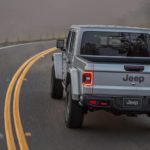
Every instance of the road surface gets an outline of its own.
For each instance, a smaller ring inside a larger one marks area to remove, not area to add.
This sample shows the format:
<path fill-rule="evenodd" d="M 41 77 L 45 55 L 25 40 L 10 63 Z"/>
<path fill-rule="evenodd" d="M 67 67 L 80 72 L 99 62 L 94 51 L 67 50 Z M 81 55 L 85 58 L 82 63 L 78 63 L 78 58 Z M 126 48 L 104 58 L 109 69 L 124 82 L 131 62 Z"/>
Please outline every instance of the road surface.
<path fill-rule="evenodd" d="M 102 150 L 150 150 L 150 118 L 143 115 L 136 118 L 131 118 L 124 116 L 117 117 L 113 115 L 106 112 L 100 111 L 89 114 L 85 116 L 85 120 L 82 129 L 73 130 L 65 128 L 64 117 L 64 100 L 54 100 L 50 98 L 50 71 L 52 63 L 51 58 L 51 54 L 50 54 L 36 62 L 28 73 L 24 81 L 23 86 L 21 90 L 20 105 L 20 113 L 24 131 L 26 135 L 27 142 L 29 149 L 34 150 Z M 50 48 L 55 46 L 55 41 L 50 42 L 43 42 L 34 44 L 30 44 L 13 47 L 2 49 L 0 49 L 0 150 L 7 150 L 6 134 L 4 128 L 4 113 L 5 97 L 7 89 L 12 77 L 20 66 L 28 59 L 32 56 L 42 51 Z M 15 131 L 15 126 L 13 125 L 13 135 L 15 138 L 15 143 L 18 150 L 20 149 Z M 12 107 L 11 110 L 11 119 L 12 125 L 13 123 Z"/>

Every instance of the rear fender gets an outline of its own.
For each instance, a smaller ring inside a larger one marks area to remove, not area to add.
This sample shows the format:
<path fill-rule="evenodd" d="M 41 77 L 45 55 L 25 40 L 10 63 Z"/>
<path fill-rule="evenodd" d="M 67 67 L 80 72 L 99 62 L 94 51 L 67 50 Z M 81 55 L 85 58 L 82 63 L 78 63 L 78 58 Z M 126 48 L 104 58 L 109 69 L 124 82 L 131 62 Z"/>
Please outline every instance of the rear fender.
<path fill-rule="evenodd" d="M 79 100 L 80 90 L 80 84 L 79 86 L 80 82 L 79 73 L 77 69 L 76 68 L 72 68 L 69 70 L 71 78 L 72 92 L 72 98 L 75 100 Z"/>
<path fill-rule="evenodd" d="M 55 74 L 56 79 L 58 79 L 62 80 L 63 78 L 63 67 L 62 54 L 61 52 L 57 53 L 54 53 L 52 57 L 53 62 L 54 66 Z"/>

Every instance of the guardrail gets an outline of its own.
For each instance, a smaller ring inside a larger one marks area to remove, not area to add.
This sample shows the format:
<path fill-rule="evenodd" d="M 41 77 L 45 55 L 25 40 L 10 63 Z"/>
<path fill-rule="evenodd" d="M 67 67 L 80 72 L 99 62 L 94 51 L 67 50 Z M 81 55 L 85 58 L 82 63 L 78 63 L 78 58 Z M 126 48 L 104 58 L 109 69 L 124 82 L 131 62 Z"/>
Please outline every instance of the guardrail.
<path fill-rule="evenodd" d="M 60 33 L 56 33 L 52 34 L 48 33 L 42 34 L 34 34 L 24 35 L 10 36 L 6 38 L 4 37 L 5 38 L 0 38 L 0 47 L 12 45 L 17 44 L 28 43 L 33 42 L 46 41 L 60 39 L 65 39 L 67 36 L 67 32 L 64 32 Z"/>

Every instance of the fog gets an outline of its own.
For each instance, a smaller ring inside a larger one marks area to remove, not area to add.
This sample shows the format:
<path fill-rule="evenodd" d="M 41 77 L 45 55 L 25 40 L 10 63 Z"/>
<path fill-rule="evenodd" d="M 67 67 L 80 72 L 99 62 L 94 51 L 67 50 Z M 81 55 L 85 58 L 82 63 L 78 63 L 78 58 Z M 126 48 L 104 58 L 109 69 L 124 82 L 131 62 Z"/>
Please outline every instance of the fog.
<path fill-rule="evenodd" d="M 144 4 L 148 1 L 146 0 L 0 0 L 0 21 L 1 19 L 0 28 L 0 37 L 4 37 L 21 34 L 37 33 L 49 33 L 60 32 L 66 30 L 72 24 L 117 24 L 117 22 L 127 24 L 128 19 L 132 20 L 130 16 L 135 17 L 135 12 L 139 12 L 143 11 L 141 16 L 145 16 L 149 13 L 145 11 L 150 9 L 143 9 L 148 5 Z M 131 16 L 129 14 L 133 14 Z M 136 18 L 136 22 L 138 22 L 137 20 Z"/>
<path fill-rule="evenodd" d="M 118 20 L 118 24 L 119 23 L 122 25 L 127 25 L 136 26 L 149 27 L 150 29 L 150 1 L 148 0 L 144 0 L 146 1 L 141 1 L 141 5 L 140 6 L 137 10 L 130 12 L 130 13 L 120 17 L 120 20 Z"/>

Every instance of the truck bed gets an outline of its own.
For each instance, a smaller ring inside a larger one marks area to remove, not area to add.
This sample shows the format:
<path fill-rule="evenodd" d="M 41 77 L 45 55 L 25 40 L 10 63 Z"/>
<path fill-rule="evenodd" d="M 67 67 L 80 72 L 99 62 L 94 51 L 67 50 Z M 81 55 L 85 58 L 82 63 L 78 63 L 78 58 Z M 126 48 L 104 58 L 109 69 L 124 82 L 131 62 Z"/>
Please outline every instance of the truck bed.
<path fill-rule="evenodd" d="M 114 57 L 110 56 L 112 57 L 105 56 L 107 57 L 101 56 L 103 57 L 99 56 L 94 56 L 86 55 L 82 55 L 78 57 L 82 59 L 85 61 L 87 60 L 87 61 L 96 63 L 100 62 L 113 63 L 127 63 L 142 64 L 150 64 L 150 58 L 139 58 L 127 57 L 129 58 L 125 57 Z"/>

